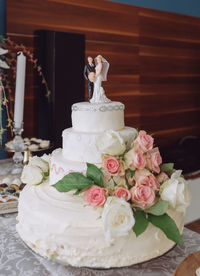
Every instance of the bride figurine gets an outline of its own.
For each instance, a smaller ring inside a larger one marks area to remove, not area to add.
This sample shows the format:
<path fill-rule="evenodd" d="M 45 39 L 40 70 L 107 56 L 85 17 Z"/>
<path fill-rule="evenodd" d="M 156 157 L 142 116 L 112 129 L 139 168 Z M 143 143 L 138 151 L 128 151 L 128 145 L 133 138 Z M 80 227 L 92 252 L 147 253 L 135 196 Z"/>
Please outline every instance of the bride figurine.
<path fill-rule="evenodd" d="M 90 81 L 94 82 L 94 90 L 92 98 L 90 99 L 90 103 L 104 103 L 112 101 L 106 97 L 105 92 L 102 86 L 101 87 L 102 81 L 107 81 L 107 73 L 109 68 L 109 64 L 105 58 L 104 58 L 100 55 L 99 55 L 94 59 L 95 63 L 95 73 L 93 72 L 90 73 L 88 77 L 90 80 Z"/>

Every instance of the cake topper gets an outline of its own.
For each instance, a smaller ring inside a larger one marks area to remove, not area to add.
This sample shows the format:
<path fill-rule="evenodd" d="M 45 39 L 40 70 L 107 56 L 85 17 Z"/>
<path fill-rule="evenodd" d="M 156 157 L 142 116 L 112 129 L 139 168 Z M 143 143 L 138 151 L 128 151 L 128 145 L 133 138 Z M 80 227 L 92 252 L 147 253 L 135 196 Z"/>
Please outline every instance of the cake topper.
<path fill-rule="evenodd" d="M 88 75 L 88 83 L 89 99 L 90 103 L 101 103 L 110 102 L 110 99 L 107 98 L 105 94 L 105 92 L 102 86 L 101 87 L 102 81 L 107 81 L 107 75 L 109 67 L 109 64 L 105 58 L 104 58 L 100 55 L 99 55 L 93 60 L 95 60 L 95 64 L 94 71 L 90 71 Z M 91 84 L 93 84 L 93 90 L 92 95 L 91 97 L 90 88 Z M 90 56 L 88 59 L 90 58 L 93 59 Z"/>
<path fill-rule="evenodd" d="M 95 73 L 95 66 L 93 62 L 93 58 L 90 56 L 88 56 L 87 61 L 88 59 L 88 64 L 85 65 L 84 70 L 84 76 L 88 84 L 88 100 L 89 102 L 93 95 L 94 85 L 95 84 L 91 81 L 90 81 L 89 77 L 88 77 L 91 72 Z"/>

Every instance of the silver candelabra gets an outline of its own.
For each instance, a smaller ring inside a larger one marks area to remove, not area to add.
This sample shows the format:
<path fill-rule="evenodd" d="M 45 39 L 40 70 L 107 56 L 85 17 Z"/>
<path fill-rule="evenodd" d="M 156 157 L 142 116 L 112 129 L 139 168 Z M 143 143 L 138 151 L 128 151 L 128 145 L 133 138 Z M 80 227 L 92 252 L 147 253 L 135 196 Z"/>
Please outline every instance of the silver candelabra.
<path fill-rule="evenodd" d="M 13 131 L 15 135 L 14 139 L 13 140 L 13 151 L 14 149 L 13 161 L 14 163 L 11 172 L 13 174 L 17 174 L 21 173 L 21 172 L 23 168 L 23 156 L 22 152 L 24 148 L 24 144 L 23 139 L 21 135 L 23 131 L 23 121 L 20 126 L 14 122 L 14 126 Z"/>

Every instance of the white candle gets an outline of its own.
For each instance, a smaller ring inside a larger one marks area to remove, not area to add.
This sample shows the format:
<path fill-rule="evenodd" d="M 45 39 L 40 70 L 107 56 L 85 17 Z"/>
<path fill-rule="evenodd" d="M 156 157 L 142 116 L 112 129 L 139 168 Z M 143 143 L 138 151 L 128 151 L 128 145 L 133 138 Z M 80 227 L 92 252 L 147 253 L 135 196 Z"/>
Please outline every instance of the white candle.
<path fill-rule="evenodd" d="M 20 53 L 19 51 L 17 58 L 16 84 L 15 93 L 15 98 L 14 113 L 14 117 L 15 127 L 20 128 L 23 121 L 24 103 L 24 96 L 25 80 L 26 62 L 26 58 L 21 51 Z"/>

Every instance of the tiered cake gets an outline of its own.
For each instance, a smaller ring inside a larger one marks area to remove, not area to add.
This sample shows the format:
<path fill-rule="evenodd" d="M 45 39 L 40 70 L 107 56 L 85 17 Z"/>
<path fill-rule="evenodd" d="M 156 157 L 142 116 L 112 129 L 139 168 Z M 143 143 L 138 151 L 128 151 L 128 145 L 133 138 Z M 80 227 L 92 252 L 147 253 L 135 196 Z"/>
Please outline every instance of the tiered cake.
<path fill-rule="evenodd" d="M 23 168 L 22 181 L 27 184 L 20 196 L 17 230 L 24 242 L 38 254 L 66 265 L 106 268 L 126 266 L 146 261 L 163 254 L 173 247 L 175 243 L 182 243 L 181 235 L 183 227 L 184 214 L 189 201 L 187 185 L 179 170 L 175 171 L 172 164 L 163 164 L 158 147 L 154 147 L 154 138 L 142 130 L 138 132 L 133 128 L 124 126 L 124 105 L 119 102 L 112 102 L 106 97 L 104 89 L 101 85 L 102 81 L 106 81 L 109 64 L 106 59 L 99 55 L 95 59 L 95 66 L 92 62 L 93 58 L 88 57 L 89 64 L 85 67 L 84 74 L 88 83 L 90 103 L 86 102 L 77 103 L 72 106 L 72 127 L 63 131 L 63 149 L 57 149 L 49 156 L 36 157 L 30 158 L 29 164 Z"/>
<path fill-rule="evenodd" d="M 125 142 L 131 143 L 136 135 L 137 131 L 133 128 L 127 127 L 124 126 L 124 105 L 119 102 L 114 102 L 97 104 L 93 104 L 86 102 L 77 103 L 72 106 L 72 128 L 65 129 L 63 132 L 63 150 L 59 149 L 54 152 L 51 159 L 50 181 L 50 185 L 54 184 L 66 174 L 73 171 L 86 172 L 86 162 L 102 165 L 101 153 L 97 148 L 96 141 L 99 135 L 108 130 L 113 130 L 118 132 Z"/>
<path fill-rule="evenodd" d="M 76 266 L 81 266 L 101 268 L 117 267 L 126 266 L 146 261 L 161 255 L 173 247 L 175 242 L 167 238 L 163 231 L 150 223 L 145 231 L 137 237 L 132 229 L 111 239 L 105 237 L 105 227 L 103 226 L 102 209 L 102 205 L 98 207 L 87 204 L 82 193 L 74 196 L 74 190 L 67 192 L 59 192 L 53 185 L 66 175 L 72 172 L 80 172 L 84 175 L 87 169 L 87 162 L 94 164 L 98 167 L 102 167 L 102 159 L 97 142 L 98 138 L 106 131 L 112 130 L 115 134 L 118 133 L 125 143 L 126 147 L 130 147 L 138 134 L 134 128 L 124 127 L 124 105 L 119 102 L 102 103 L 92 104 L 85 102 L 83 103 L 77 103 L 72 106 L 72 128 L 63 130 L 63 149 L 55 150 L 52 154 L 50 162 L 50 173 L 49 177 L 39 185 L 27 185 L 20 195 L 17 231 L 25 243 L 38 254 L 61 263 Z M 183 226 L 184 212 L 171 208 L 167 212 L 175 222 L 180 232 L 182 232 Z M 113 227 L 120 223 L 120 219 Z M 43 166 L 38 163 L 39 168 Z M 119 199 L 125 202 L 125 199 Z M 23 178 L 26 178 L 24 173 Z"/>

